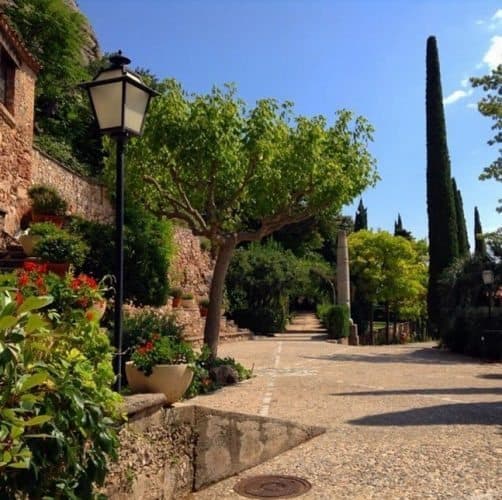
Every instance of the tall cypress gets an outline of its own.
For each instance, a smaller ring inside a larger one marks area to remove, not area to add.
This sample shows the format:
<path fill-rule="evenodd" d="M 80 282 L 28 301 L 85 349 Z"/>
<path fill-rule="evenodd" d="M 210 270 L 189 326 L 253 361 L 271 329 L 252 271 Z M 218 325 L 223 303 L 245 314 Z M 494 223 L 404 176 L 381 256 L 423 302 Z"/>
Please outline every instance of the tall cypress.
<path fill-rule="evenodd" d="M 361 230 L 367 230 L 368 227 L 367 222 L 367 208 L 364 207 L 363 202 L 361 197 L 355 216 L 354 225 L 354 232 Z"/>
<path fill-rule="evenodd" d="M 447 144 L 438 51 L 435 37 L 431 36 L 427 40 L 426 69 L 426 124 L 427 146 L 427 198 L 429 233 L 429 268 L 428 311 L 429 321 L 433 331 L 437 333 L 440 323 L 440 294 L 438 286 L 438 279 L 443 270 L 449 266 L 458 256 L 458 236 L 455 206 L 451 180 L 450 163 Z"/>
<path fill-rule="evenodd" d="M 479 213 L 477 207 L 475 207 L 474 212 L 474 227 L 475 249 L 475 255 L 481 257 L 485 257 L 487 254 L 486 243 L 482 235 L 483 233 Z"/>
<path fill-rule="evenodd" d="M 412 240 L 412 236 L 411 232 L 406 230 L 403 226 L 402 219 L 399 213 L 398 212 L 398 217 L 396 221 L 394 223 L 394 236 L 401 236 L 407 239 Z"/>
<path fill-rule="evenodd" d="M 452 188 L 454 196 L 456 213 L 457 227 L 458 248 L 459 252 L 459 256 L 465 256 L 469 255 L 469 250 L 470 250 L 467 232 L 465 217 L 463 207 L 463 203 L 461 193 L 456 184 L 455 178 L 452 178 Z"/>

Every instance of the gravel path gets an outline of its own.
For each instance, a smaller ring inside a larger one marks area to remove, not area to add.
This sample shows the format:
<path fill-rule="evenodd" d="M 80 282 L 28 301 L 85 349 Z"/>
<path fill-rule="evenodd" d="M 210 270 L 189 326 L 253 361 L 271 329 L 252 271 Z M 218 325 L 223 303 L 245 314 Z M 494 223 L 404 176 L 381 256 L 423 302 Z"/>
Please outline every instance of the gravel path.
<path fill-rule="evenodd" d="M 192 495 L 194 499 L 243 499 L 233 491 L 234 484 L 243 477 L 259 474 L 279 473 L 297 475 L 310 481 L 314 487 L 301 499 L 468 499 L 485 500 L 502 499 L 502 364 L 484 363 L 438 350 L 433 343 L 412 344 L 396 346 L 345 346 L 326 342 L 315 318 L 309 314 L 296 317 L 288 333 L 273 337 L 221 345 L 219 355 L 231 355 L 248 367 L 254 365 L 255 377 L 245 383 L 190 400 L 188 404 L 197 404 L 225 410 L 264 415 L 327 427 L 326 433 L 269 461 Z"/>

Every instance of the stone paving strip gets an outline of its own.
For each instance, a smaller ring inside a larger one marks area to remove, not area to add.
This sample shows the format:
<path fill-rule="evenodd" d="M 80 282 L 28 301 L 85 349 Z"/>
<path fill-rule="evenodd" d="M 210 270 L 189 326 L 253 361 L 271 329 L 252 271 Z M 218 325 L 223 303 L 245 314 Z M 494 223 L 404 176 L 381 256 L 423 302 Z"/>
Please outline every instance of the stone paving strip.
<path fill-rule="evenodd" d="M 502 499 L 502 364 L 482 362 L 440 350 L 431 343 L 385 346 L 345 346 L 325 342 L 314 316 L 302 315 L 295 320 L 289 333 L 220 346 L 220 356 L 232 356 L 248 367 L 254 366 L 255 377 L 249 381 L 187 402 L 228 411 L 266 415 L 309 425 L 319 425 L 328 428 L 326 433 L 240 474 L 193 494 L 193 499 L 241 499 L 232 489 L 239 479 L 258 474 L 289 474 L 307 479 L 314 486 L 301 499 L 448 499 L 493 500 Z"/>

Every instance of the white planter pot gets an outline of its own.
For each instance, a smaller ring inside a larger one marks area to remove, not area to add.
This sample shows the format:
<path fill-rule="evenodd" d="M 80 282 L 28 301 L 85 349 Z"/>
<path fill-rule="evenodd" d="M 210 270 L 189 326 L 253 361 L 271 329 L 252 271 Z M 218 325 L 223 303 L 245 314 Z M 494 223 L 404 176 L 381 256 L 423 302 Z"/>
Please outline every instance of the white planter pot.
<path fill-rule="evenodd" d="M 22 246 L 23 250 L 27 256 L 33 256 L 34 247 L 39 240 L 40 240 L 40 236 L 33 235 L 29 234 L 25 234 L 20 236 L 19 237 L 19 241 Z"/>
<path fill-rule="evenodd" d="M 193 371 L 187 364 L 169 365 L 156 365 L 151 375 L 147 376 L 135 367 L 132 361 L 128 361 L 125 368 L 126 375 L 129 386 L 134 393 L 163 393 L 170 404 L 180 400 L 188 388 L 193 378 Z"/>

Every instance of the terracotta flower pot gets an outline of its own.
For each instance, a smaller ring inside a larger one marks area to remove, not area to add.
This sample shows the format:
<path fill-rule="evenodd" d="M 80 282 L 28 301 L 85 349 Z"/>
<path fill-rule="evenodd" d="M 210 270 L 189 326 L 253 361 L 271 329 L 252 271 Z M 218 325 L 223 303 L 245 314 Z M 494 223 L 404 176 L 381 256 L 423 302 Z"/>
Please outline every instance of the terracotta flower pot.
<path fill-rule="evenodd" d="M 28 256 L 33 256 L 34 247 L 39 240 L 40 240 L 40 236 L 33 235 L 29 234 L 24 234 L 19 237 L 19 241 L 22 246 L 24 253 Z"/>
<path fill-rule="evenodd" d="M 135 367 L 132 361 L 128 361 L 125 367 L 126 375 L 129 386 L 134 393 L 139 393 L 143 392 L 150 393 L 164 393 L 169 404 L 171 404 L 181 399 L 191 383 L 193 376 L 193 371 L 188 365 L 184 364 L 173 365 L 163 364 L 154 366 L 152 374 L 147 376 Z"/>
<path fill-rule="evenodd" d="M 60 277 L 64 277 L 68 271 L 70 266 L 70 263 L 62 262 L 47 262 L 47 270 L 52 272 L 60 276 Z"/>
<path fill-rule="evenodd" d="M 207 317 L 208 312 L 208 308 L 203 306 L 199 306 L 200 313 L 201 317 Z"/>
<path fill-rule="evenodd" d="M 87 315 L 94 321 L 100 321 L 103 316 L 106 310 L 107 305 L 107 301 L 105 300 L 101 300 L 103 301 L 99 301 L 93 302 L 93 303 L 91 307 L 87 309 L 86 314 Z"/>
<path fill-rule="evenodd" d="M 172 300 L 172 307 L 175 308 L 179 307 L 181 302 L 181 298 L 179 297 L 173 297 Z"/>
<path fill-rule="evenodd" d="M 65 219 L 65 217 L 60 215 L 36 214 L 38 213 L 33 212 L 32 215 L 32 221 L 35 222 L 50 222 L 60 228 L 62 227 Z"/>

